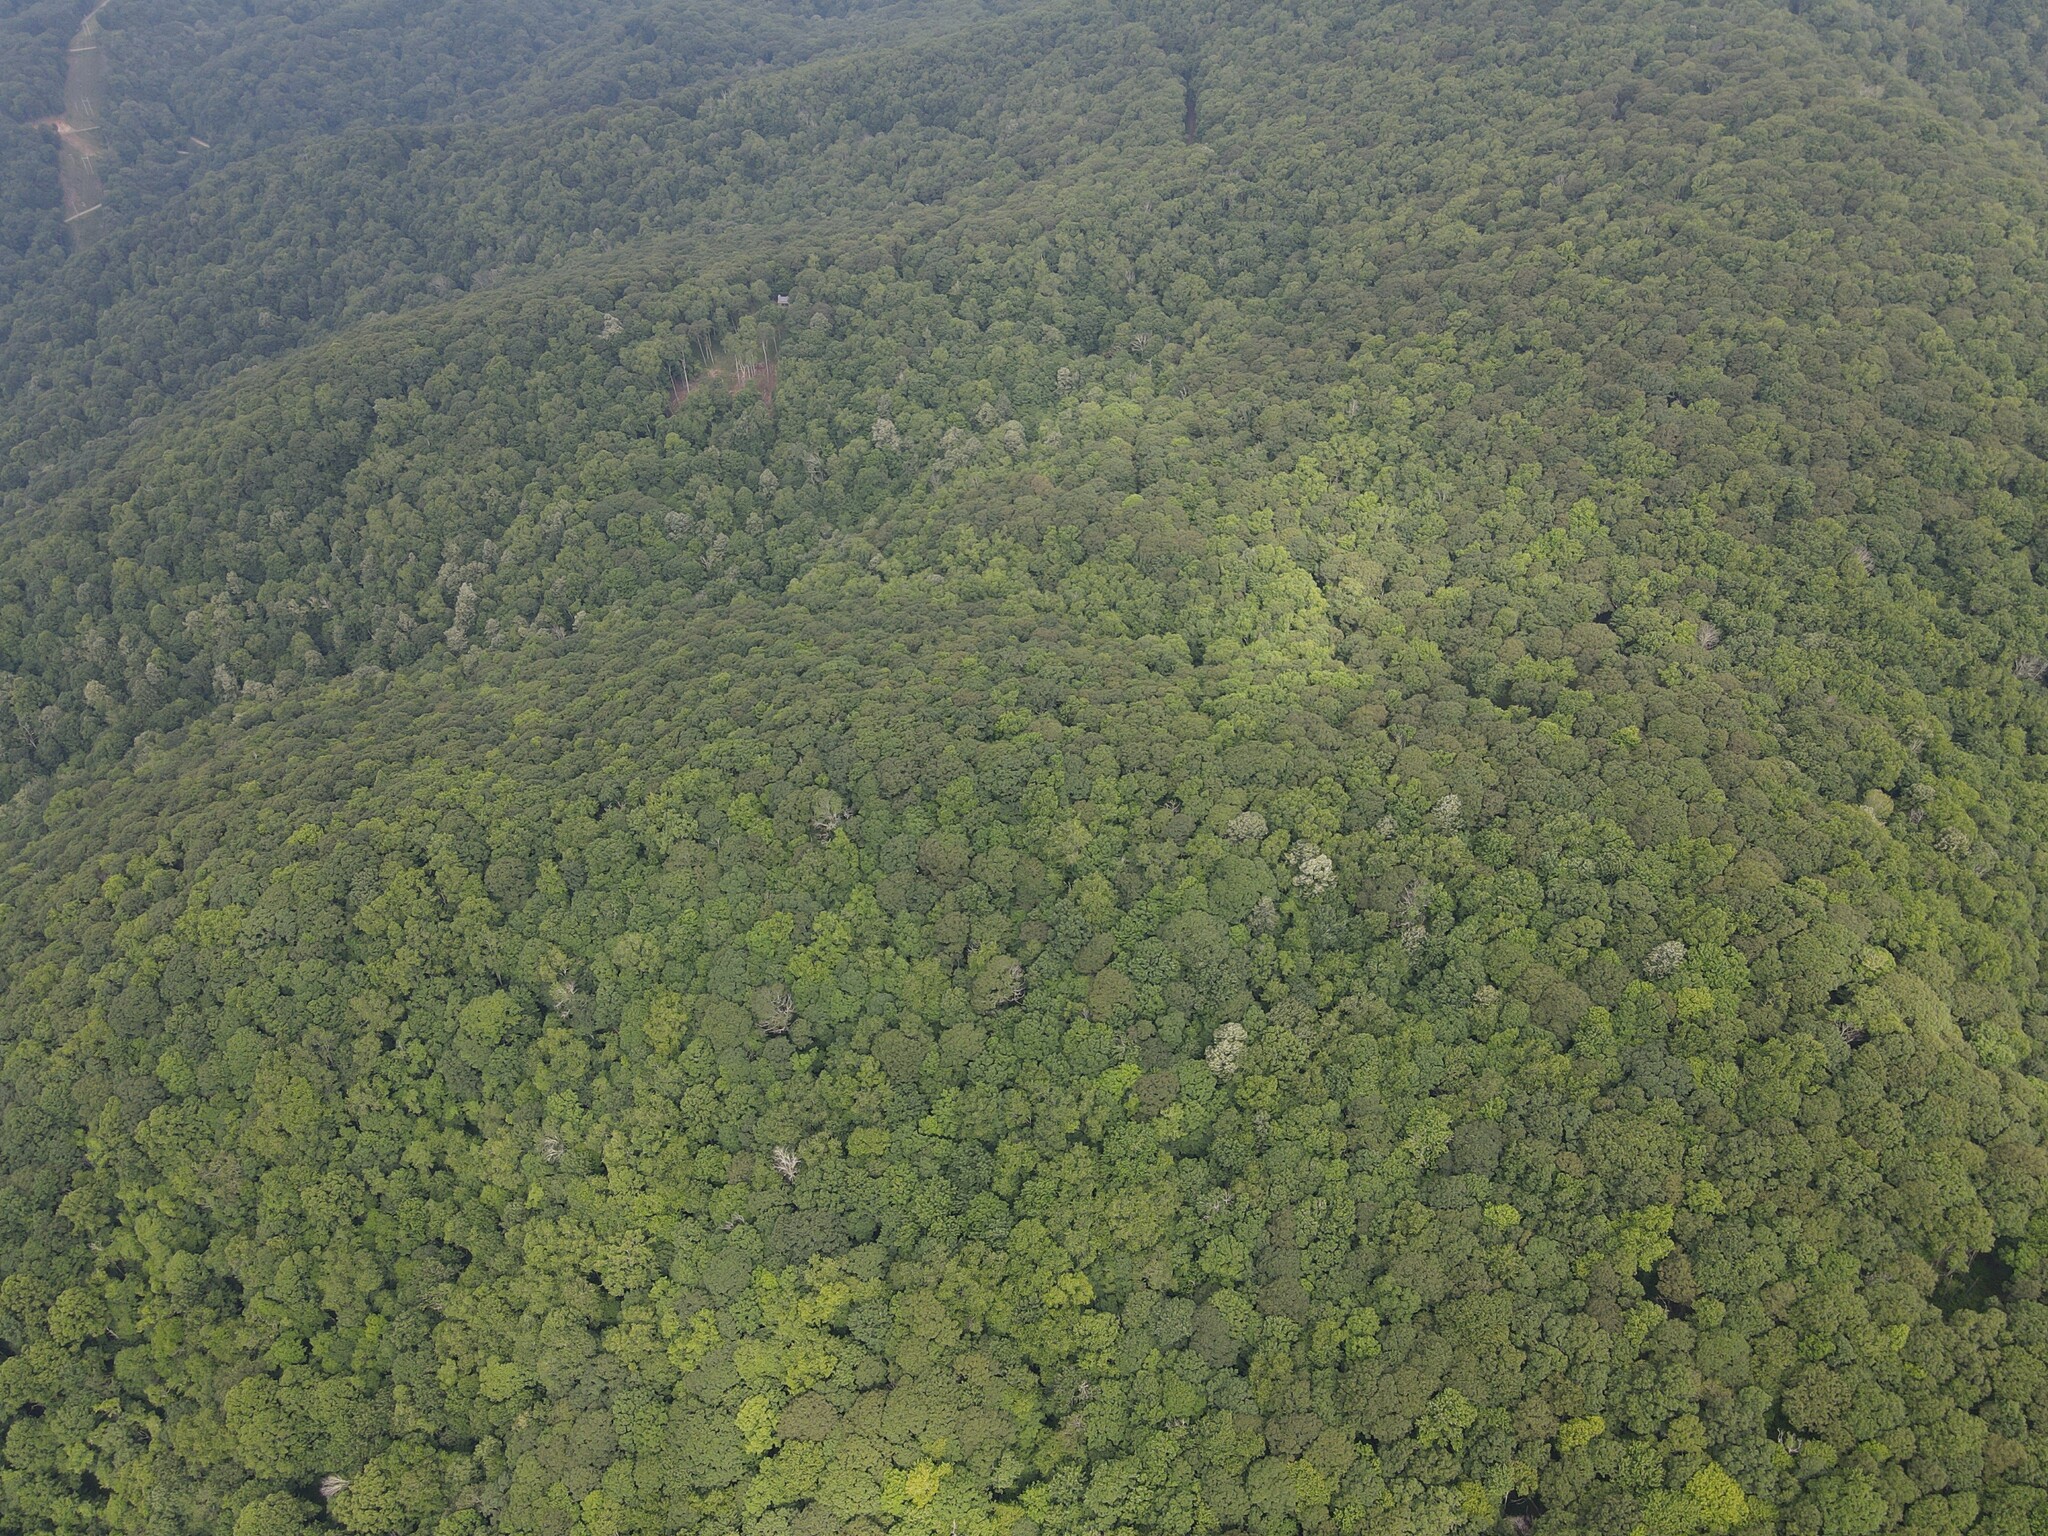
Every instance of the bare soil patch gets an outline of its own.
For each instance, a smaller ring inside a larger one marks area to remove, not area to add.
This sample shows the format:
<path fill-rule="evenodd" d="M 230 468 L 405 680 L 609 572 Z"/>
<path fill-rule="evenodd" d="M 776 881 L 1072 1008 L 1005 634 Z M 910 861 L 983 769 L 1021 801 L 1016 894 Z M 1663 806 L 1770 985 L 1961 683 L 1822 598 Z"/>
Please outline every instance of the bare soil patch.
<path fill-rule="evenodd" d="M 104 206 L 104 186 L 96 164 L 104 150 L 101 128 L 105 104 L 107 67 L 100 43 L 101 30 L 98 17 L 107 0 L 98 0 L 83 20 L 69 47 L 62 114 L 36 121 L 33 126 L 50 128 L 57 132 L 59 172 L 64 222 L 72 228 L 74 243 L 82 243 L 91 227 L 84 222 Z"/>
<path fill-rule="evenodd" d="M 758 391 L 765 406 L 772 411 L 777 378 L 777 364 L 770 362 L 720 364 L 706 372 L 693 374 L 686 380 L 678 377 L 670 387 L 669 408 L 671 413 L 693 394 L 705 388 L 714 380 L 724 383 L 732 392 L 737 393 L 750 389 Z"/>

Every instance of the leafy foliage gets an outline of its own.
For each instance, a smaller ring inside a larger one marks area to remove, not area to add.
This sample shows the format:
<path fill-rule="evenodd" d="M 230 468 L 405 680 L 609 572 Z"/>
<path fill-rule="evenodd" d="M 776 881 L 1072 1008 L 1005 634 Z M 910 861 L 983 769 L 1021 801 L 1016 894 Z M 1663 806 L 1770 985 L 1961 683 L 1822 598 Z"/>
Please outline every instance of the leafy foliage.
<path fill-rule="evenodd" d="M 801 62 L 732 79 L 727 55 L 532 125 L 493 112 L 649 41 L 612 11 L 570 12 L 588 56 L 480 61 L 476 100 L 403 88 L 331 146 L 279 118 L 12 299 L 0 641 L 8 703 L 0 954 L 0 1529 L 75 1531 L 958 1532 L 2032 1532 L 2048 1517 L 2048 1010 L 2042 969 L 2044 464 L 2041 162 L 2018 27 L 1963 12 L 1781 7 L 1025 7 L 1003 18 L 857 16 Z"/>

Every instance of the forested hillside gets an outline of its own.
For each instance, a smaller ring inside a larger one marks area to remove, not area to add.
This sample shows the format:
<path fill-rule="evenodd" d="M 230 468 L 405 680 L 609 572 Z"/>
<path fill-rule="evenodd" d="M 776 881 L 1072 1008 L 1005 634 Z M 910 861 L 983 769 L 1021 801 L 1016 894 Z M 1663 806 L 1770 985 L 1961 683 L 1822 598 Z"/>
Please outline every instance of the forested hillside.
<path fill-rule="evenodd" d="M 111 3 L 109 216 L 85 239 L 46 238 L 55 152 L 5 160 L 0 230 L 17 231 L 0 317 L 0 1532 L 520 1536 L 1211 1536 L 2029 1535 L 2048 1527 L 2048 408 L 2048 16 L 2021 4 L 933 0 L 911 5 Z M 0 3 L 0 33 L 64 39 L 84 12 Z M 15 51 L 20 122 L 50 85 Z"/>

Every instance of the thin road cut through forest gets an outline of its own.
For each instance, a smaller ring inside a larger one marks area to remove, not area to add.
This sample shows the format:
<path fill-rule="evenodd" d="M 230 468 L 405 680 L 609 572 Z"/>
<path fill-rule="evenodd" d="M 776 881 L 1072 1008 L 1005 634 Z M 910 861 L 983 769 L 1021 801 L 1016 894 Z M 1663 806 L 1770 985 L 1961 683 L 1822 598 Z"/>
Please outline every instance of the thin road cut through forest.
<path fill-rule="evenodd" d="M 41 123 L 55 129 L 59 137 L 59 171 L 64 217 L 75 244 L 83 241 L 98 220 L 92 217 L 103 208 L 104 187 L 95 162 L 104 149 L 100 139 L 107 74 L 98 16 L 107 0 L 99 0 L 83 20 L 68 47 L 63 113 Z"/>

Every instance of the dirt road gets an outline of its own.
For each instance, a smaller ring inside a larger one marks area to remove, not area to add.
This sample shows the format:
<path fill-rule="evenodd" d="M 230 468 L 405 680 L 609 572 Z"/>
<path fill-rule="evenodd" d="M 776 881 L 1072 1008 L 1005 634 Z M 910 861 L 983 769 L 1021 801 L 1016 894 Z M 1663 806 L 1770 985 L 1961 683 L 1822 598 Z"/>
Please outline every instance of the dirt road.
<path fill-rule="evenodd" d="M 54 128 L 59 136 L 59 171 L 64 216 L 74 244 L 82 244 L 89 236 L 104 205 L 104 188 L 96 163 L 104 149 L 101 126 L 105 107 L 107 69 L 101 44 L 102 30 L 97 19 L 107 0 L 99 0 L 86 15 L 68 48 L 63 114 L 42 121 L 40 125 Z"/>

